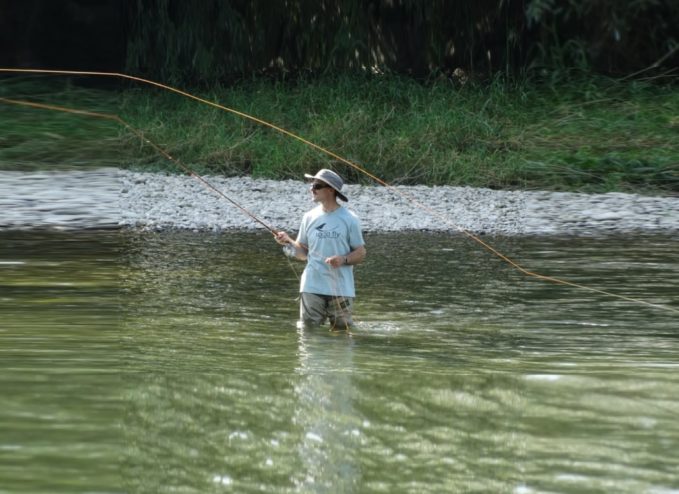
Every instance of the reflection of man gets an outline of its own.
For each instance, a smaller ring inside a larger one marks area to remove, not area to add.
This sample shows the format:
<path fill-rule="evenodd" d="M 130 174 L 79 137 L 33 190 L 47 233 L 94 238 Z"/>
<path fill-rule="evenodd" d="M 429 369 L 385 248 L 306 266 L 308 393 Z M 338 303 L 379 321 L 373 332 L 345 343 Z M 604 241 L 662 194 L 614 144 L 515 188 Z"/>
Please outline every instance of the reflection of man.
<path fill-rule="evenodd" d="M 296 240 L 292 240 L 286 232 L 278 232 L 276 238 L 279 243 L 293 245 L 297 259 L 307 260 L 307 264 L 301 279 L 300 290 L 301 294 L 300 317 L 304 324 L 321 325 L 329 318 L 332 329 L 345 329 L 352 325 L 352 307 L 355 294 L 353 266 L 363 261 L 366 254 L 360 223 L 356 215 L 338 203 L 337 199 L 349 201 L 341 191 L 344 182 L 339 175 L 329 169 L 322 169 L 314 176 L 305 174 L 306 178 L 312 180 L 311 189 L 313 201 L 320 204 L 305 214 Z"/>
<path fill-rule="evenodd" d="M 291 477 L 298 492 L 320 493 L 346 493 L 361 492 L 360 486 L 362 482 L 360 463 L 361 444 L 367 437 L 363 431 L 365 418 L 353 407 L 356 400 L 357 388 L 352 378 L 356 371 L 354 367 L 352 339 L 329 338 L 321 333 L 299 329 L 298 334 L 299 338 L 298 357 L 294 389 L 295 393 L 295 408 L 292 419 L 298 439 L 298 452 L 300 464 Z"/>

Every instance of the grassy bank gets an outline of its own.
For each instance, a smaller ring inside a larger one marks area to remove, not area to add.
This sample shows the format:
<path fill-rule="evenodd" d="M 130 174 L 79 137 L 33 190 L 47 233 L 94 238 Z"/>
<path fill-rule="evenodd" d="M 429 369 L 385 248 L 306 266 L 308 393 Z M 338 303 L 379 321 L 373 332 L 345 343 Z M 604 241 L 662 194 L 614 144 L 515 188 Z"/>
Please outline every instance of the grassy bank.
<path fill-rule="evenodd" d="M 371 173 L 393 183 L 449 184 L 509 188 L 596 191 L 627 191 L 671 193 L 679 192 L 679 89 L 631 82 L 591 79 L 554 86 L 497 83 L 482 87 L 445 80 L 425 85 L 409 80 L 392 78 L 374 79 L 343 78 L 295 84 L 260 82 L 196 92 L 199 96 L 273 123 L 362 166 Z M 118 91 L 86 90 L 60 80 L 0 80 L 0 97 L 34 101 L 118 115 L 171 154 L 201 173 L 281 178 L 298 177 L 321 166 L 335 168 L 353 182 L 370 182 L 362 174 L 295 140 L 250 121 L 168 92 L 137 86 Z M 173 170 L 173 165 L 118 124 L 102 119 L 0 104 L 0 169 L 24 169 L 69 166 L 119 166 L 145 170 Z"/>

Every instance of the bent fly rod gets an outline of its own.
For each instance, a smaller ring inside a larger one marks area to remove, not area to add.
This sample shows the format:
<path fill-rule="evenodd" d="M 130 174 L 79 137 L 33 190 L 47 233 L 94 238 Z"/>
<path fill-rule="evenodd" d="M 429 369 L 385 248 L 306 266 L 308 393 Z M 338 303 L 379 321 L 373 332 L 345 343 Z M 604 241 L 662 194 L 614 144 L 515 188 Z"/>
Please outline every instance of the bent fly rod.
<path fill-rule="evenodd" d="M 176 88 L 154 81 L 122 73 L 112 72 L 9 68 L 0 68 L 0 73 L 21 74 L 39 74 L 81 76 L 112 77 L 141 83 L 163 89 L 251 121 L 274 130 L 286 136 L 294 139 L 356 170 L 400 196 L 422 210 L 451 226 L 486 250 L 526 276 L 555 284 L 568 286 L 663 310 L 679 313 L 679 309 L 630 297 L 531 271 L 524 267 L 472 233 L 458 225 L 445 215 L 422 203 L 411 195 L 394 187 L 362 167 L 335 153 L 281 127 L 243 112 L 236 110 Z M 167 158 L 240 209 L 275 235 L 275 230 L 217 189 L 208 182 L 155 145 L 117 116 L 97 114 L 76 110 L 70 112 L 110 119 L 120 123 L 142 138 Z M 42 107 L 55 110 L 58 108 L 32 103 L 22 102 L 28 106 Z M 17 104 L 16 101 L 0 99 L 0 101 Z"/>

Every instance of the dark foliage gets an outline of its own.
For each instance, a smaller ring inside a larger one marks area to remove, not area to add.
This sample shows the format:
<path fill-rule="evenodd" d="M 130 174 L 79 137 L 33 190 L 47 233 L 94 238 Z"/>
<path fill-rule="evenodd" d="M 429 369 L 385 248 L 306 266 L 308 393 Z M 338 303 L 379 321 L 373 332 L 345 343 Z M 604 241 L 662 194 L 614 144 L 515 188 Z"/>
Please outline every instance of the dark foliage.
<path fill-rule="evenodd" d="M 169 81 L 202 82 L 225 81 L 262 74 L 281 78 L 332 72 L 397 73 L 423 78 L 434 76 L 462 80 L 468 77 L 487 78 L 500 73 L 507 77 L 530 75 L 567 75 L 576 72 L 593 72 L 611 75 L 670 72 L 679 65 L 679 10 L 672 0 L 637 0 L 630 2 L 615 0 L 479 0 L 472 2 L 441 0 L 284 0 L 271 2 L 267 0 L 137 0 L 129 5 L 128 69 Z"/>
<path fill-rule="evenodd" d="M 467 78 L 486 79 L 501 75 L 507 78 L 528 76 L 567 77 L 583 72 L 610 75 L 676 76 L 679 63 L 679 8 L 676 0 L 482 0 L 473 1 L 423 0 L 64 0 L 59 2 L 0 0 L 0 61 L 3 66 L 125 71 L 169 82 L 190 84 L 226 82 L 265 75 L 281 79 L 341 73 L 393 73 L 423 78 L 440 77 L 463 83 Z"/>

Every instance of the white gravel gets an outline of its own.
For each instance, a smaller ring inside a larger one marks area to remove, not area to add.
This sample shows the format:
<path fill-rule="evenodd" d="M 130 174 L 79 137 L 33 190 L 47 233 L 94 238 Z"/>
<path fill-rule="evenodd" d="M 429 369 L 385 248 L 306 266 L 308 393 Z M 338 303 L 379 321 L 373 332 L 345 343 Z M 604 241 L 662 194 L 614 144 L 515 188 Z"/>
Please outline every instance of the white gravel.
<path fill-rule="evenodd" d="M 622 232 L 679 232 L 679 197 L 653 197 L 623 193 L 593 194 L 528 191 L 498 191 L 480 188 L 454 187 L 398 186 L 392 190 L 381 186 L 346 185 L 344 191 L 351 201 L 347 205 L 360 216 L 365 231 L 402 231 L 406 230 L 453 231 L 464 229 L 474 233 L 513 235 L 549 234 L 594 235 Z M 208 231 L 260 229 L 264 228 L 227 201 L 219 197 L 192 177 L 149 173 L 138 173 L 115 169 L 101 169 L 89 171 L 33 172 L 0 172 L 0 230 L 17 229 L 92 229 L 125 228 L 147 230 L 181 229 Z M 204 177 L 226 195 L 273 228 L 296 231 L 303 213 L 313 206 L 308 188 L 303 181 L 280 181 L 240 178 Z"/>

